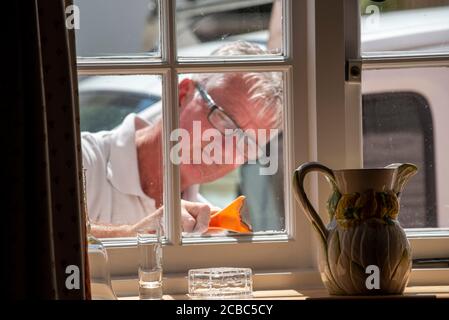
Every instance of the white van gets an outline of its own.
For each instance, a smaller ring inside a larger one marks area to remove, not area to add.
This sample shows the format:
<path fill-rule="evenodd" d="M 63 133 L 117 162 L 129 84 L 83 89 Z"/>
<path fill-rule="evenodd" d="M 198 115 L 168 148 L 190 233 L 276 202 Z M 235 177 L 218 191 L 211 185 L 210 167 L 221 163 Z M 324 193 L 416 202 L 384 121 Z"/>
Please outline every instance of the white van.
<path fill-rule="evenodd" d="M 449 67 L 434 67 L 381 69 L 377 70 L 365 70 L 362 75 L 364 144 L 364 161 L 366 166 L 379 166 L 391 162 L 411 162 L 418 164 L 419 172 L 410 182 L 402 198 L 401 221 L 403 225 L 416 228 L 433 227 L 449 227 L 449 71 Z M 382 14 L 377 27 L 367 27 L 369 16 L 362 21 L 362 53 L 368 57 L 423 53 L 432 54 L 449 53 L 449 6 L 442 7 L 410 10 Z"/>

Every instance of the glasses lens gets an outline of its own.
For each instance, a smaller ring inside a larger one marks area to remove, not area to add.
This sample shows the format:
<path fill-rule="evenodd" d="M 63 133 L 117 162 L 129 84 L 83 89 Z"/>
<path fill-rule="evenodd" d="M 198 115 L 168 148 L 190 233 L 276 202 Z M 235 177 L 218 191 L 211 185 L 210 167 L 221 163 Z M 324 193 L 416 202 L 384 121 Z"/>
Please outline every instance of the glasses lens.
<path fill-rule="evenodd" d="M 212 125 L 219 130 L 222 134 L 227 135 L 233 134 L 234 129 L 235 130 L 239 128 L 238 127 L 232 119 L 219 109 L 214 109 L 209 115 L 209 120 Z"/>

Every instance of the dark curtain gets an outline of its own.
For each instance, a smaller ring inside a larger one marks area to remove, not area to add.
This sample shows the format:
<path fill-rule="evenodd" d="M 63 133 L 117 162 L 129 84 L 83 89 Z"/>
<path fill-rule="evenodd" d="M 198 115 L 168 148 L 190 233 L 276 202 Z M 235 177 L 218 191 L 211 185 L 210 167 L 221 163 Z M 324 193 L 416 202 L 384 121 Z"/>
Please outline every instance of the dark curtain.
<path fill-rule="evenodd" d="M 83 210 L 81 155 L 73 32 L 65 27 L 65 1 L 36 1 L 18 0 L 7 2 L 8 10 L 2 10 L 2 16 L 7 22 L 9 32 L 3 40 L 2 51 L 6 51 L 8 56 L 5 62 L 3 108 L 3 157 L 7 160 L 2 169 L 5 188 L 2 214 L 3 260 L 2 285 L 8 298 L 17 299 L 85 299 L 89 296 L 85 274 L 86 252 L 85 222 Z M 76 270 L 66 274 L 68 265 L 79 269 L 79 289 L 72 287 L 76 280 L 69 281 L 71 289 L 67 288 L 66 281 L 70 275 L 76 276 Z"/>

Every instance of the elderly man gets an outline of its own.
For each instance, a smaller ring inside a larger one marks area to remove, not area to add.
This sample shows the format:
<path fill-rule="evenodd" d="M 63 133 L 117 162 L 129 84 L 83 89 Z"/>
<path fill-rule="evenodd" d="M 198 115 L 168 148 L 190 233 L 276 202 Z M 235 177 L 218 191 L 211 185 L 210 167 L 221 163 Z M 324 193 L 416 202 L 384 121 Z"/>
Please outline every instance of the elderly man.
<path fill-rule="evenodd" d="M 129 114 L 119 128 L 109 132 L 89 133 L 82 133 L 83 163 L 87 171 L 87 193 L 88 209 L 93 233 L 97 236 L 102 237 L 133 236 L 139 228 L 159 221 L 163 215 L 162 196 L 163 192 L 162 139 L 162 121 L 151 125 L 134 114 Z M 281 80 L 273 73 L 247 73 L 234 72 L 217 74 L 203 74 L 183 79 L 179 85 L 180 128 L 191 134 L 195 131 L 194 125 L 200 123 L 202 133 L 213 130 L 219 134 L 214 139 L 228 140 L 227 131 L 278 128 L 281 122 Z M 238 154 L 237 150 L 231 150 L 234 161 L 222 163 L 188 162 L 180 162 L 181 188 L 182 193 L 194 185 L 212 181 L 225 175 L 239 166 L 241 162 L 237 161 Z M 185 232 L 202 233 L 207 230 L 210 218 L 211 208 L 207 204 L 182 200 L 182 225 Z M 221 47 L 213 55 L 255 55 L 265 53 L 260 47 L 244 42 L 237 42 Z M 188 143 L 190 156 L 196 152 L 202 154 L 206 144 Z M 256 143 L 262 144 L 257 137 L 252 137 Z M 223 148 L 223 155 L 230 151 Z"/>

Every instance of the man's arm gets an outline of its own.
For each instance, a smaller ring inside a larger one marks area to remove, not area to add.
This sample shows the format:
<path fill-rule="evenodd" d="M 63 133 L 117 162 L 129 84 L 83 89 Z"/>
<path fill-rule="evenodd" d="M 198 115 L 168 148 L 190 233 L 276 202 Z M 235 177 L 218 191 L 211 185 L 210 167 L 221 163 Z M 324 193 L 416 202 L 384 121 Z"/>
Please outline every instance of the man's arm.
<path fill-rule="evenodd" d="M 97 224 L 91 224 L 91 234 L 98 238 L 107 238 L 126 237 L 130 237 L 135 236 L 135 232 L 133 232 L 133 226 L 129 225 L 117 225 Z"/>
<path fill-rule="evenodd" d="M 102 238 L 125 237 L 132 237 L 136 236 L 138 230 L 161 225 L 163 214 L 163 207 L 161 207 L 134 225 L 121 225 L 99 224 L 91 223 L 91 232 L 95 237 Z M 203 203 L 192 202 L 181 200 L 181 216 L 183 231 L 191 233 L 196 233 L 200 234 L 206 232 L 208 228 L 210 219 L 211 209 L 209 206 Z"/>
<path fill-rule="evenodd" d="M 102 223 L 98 224 L 95 223 L 91 224 L 91 232 L 95 237 L 102 238 L 127 237 L 132 237 L 136 236 L 138 230 L 150 227 L 154 227 L 161 223 L 162 218 L 163 214 L 163 207 L 161 207 L 137 223 L 133 225 L 118 225 L 106 224 Z"/>

